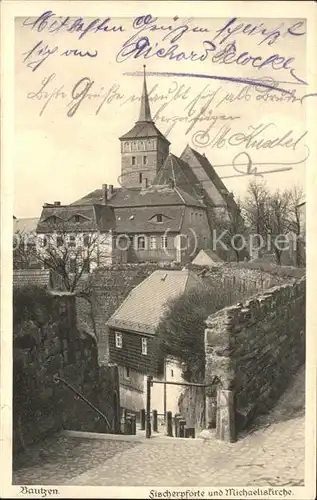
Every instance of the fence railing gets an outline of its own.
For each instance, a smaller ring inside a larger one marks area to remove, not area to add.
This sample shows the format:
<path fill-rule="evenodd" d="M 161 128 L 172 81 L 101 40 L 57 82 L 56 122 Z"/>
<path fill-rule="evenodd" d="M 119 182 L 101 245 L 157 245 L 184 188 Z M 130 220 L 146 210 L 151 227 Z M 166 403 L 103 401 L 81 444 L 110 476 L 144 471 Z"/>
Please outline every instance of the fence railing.
<path fill-rule="evenodd" d="M 53 379 L 55 383 L 59 383 L 61 382 L 73 392 L 83 401 L 99 415 L 106 423 L 110 431 L 111 430 L 112 430 L 111 426 L 106 416 L 94 405 L 70 384 L 65 380 L 62 378 L 58 376 L 54 376 Z"/>

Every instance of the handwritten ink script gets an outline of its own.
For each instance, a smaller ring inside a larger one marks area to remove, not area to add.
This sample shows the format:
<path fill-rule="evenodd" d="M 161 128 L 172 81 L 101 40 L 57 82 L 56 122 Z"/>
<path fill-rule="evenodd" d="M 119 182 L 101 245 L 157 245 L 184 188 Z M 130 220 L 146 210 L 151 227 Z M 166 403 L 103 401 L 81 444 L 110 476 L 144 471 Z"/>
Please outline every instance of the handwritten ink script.
<path fill-rule="evenodd" d="M 87 40 L 89 35 L 104 34 L 120 35 L 126 31 L 133 34 L 123 42 L 119 50 L 115 55 L 115 59 L 119 64 L 130 58 L 137 59 L 162 58 L 177 62 L 185 61 L 198 62 L 208 61 L 218 65 L 227 65 L 250 66 L 258 71 L 264 68 L 268 68 L 273 71 L 286 70 L 295 82 L 306 83 L 296 72 L 296 58 L 291 55 L 282 55 L 273 47 L 286 37 L 300 37 L 306 34 L 304 21 L 298 21 L 287 23 L 281 23 L 273 29 L 268 29 L 263 22 L 258 23 L 242 22 L 236 16 L 227 20 L 218 28 L 214 30 L 199 25 L 193 19 L 183 20 L 176 15 L 167 23 L 149 14 L 136 17 L 125 25 L 115 23 L 109 18 L 86 21 L 82 18 L 75 18 L 56 16 L 53 11 L 46 11 L 35 19 L 24 19 L 23 26 L 39 33 L 59 34 L 65 32 L 69 34 L 74 34 L 78 41 Z M 58 47 L 51 48 L 41 40 L 28 52 L 24 61 L 34 70 L 39 67 L 38 63 L 34 65 L 30 61 L 31 56 L 38 58 L 44 62 L 48 57 L 58 52 Z M 257 53 L 251 53 L 247 50 L 239 50 L 239 40 L 242 36 L 256 40 Z M 67 47 L 60 55 L 71 54 L 90 57 L 97 57 L 98 51 L 91 51 L 74 47 Z M 193 50 L 182 48 L 182 43 L 187 41 L 188 34 L 194 35 L 199 38 L 200 50 Z M 272 48 L 273 53 L 265 56 L 261 54 L 261 49 L 264 44 Z"/>
<path fill-rule="evenodd" d="M 271 115 L 276 105 L 284 116 L 292 116 L 291 107 L 296 116 L 302 116 L 304 105 L 317 94 L 309 89 L 302 54 L 297 48 L 306 38 L 306 24 L 304 20 L 288 19 L 281 20 L 243 19 L 232 17 L 226 19 L 167 18 L 160 18 L 147 14 L 128 19 L 63 17 L 48 9 L 36 18 L 23 19 L 22 29 L 33 35 L 20 53 L 22 67 L 32 75 L 31 84 L 25 91 L 26 102 L 31 103 L 39 116 L 62 111 L 66 117 L 75 119 L 88 112 L 96 116 L 110 114 L 140 100 L 140 95 L 128 92 L 124 79 L 132 76 L 139 77 L 143 74 L 138 61 L 149 62 L 152 71 L 147 70 L 149 93 L 153 118 L 166 136 L 177 136 L 179 130 L 190 139 L 194 147 L 211 149 L 216 153 L 232 155 L 229 163 L 218 163 L 218 167 L 231 165 L 234 176 L 247 175 L 262 175 L 280 170 L 288 170 L 306 160 L 309 154 L 306 144 L 308 133 L 303 120 L 303 127 L 293 127 L 286 119 L 276 123 Z M 65 64 L 76 68 L 76 76 L 64 78 Z M 270 159 L 269 153 L 283 152 L 286 161 Z M 115 77 L 108 69 L 110 64 L 114 69 Z M 131 72 L 131 63 L 139 71 Z"/>
<path fill-rule="evenodd" d="M 155 57 L 164 58 L 178 62 L 184 60 L 189 60 L 193 62 L 203 62 L 209 57 L 212 63 L 221 64 L 234 64 L 243 66 L 250 65 L 257 70 L 267 67 L 275 71 L 286 69 L 297 82 L 304 83 L 303 79 L 296 75 L 295 56 L 283 56 L 276 52 L 266 57 L 259 54 L 251 54 L 247 51 L 240 52 L 237 41 L 233 39 L 233 35 L 244 34 L 248 36 L 258 35 L 259 40 L 258 45 L 265 43 L 272 45 L 278 42 L 279 38 L 287 36 L 304 36 L 303 22 L 298 22 L 286 28 L 282 25 L 270 31 L 265 28 L 263 22 L 258 25 L 247 23 L 242 23 L 236 18 L 229 19 L 216 33 L 213 37 L 201 41 L 201 50 L 197 52 L 192 50 L 186 52 L 180 48 L 181 40 L 188 31 L 196 33 L 204 33 L 209 30 L 195 26 L 191 28 L 186 24 L 174 27 L 170 25 L 165 27 L 157 24 L 158 19 L 148 15 L 137 18 L 133 23 L 133 27 L 137 31 L 123 45 L 116 57 L 117 62 L 121 63 L 131 57 L 135 59 L 141 57 L 147 59 Z M 161 42 L 167 42 L 166 45 L 152 44 L 150 38 L 143 33 L 155 31 L 168 31 L 162 38 Z M 175 17 L 172 21 L 177 22 L 179 17 Z"/>

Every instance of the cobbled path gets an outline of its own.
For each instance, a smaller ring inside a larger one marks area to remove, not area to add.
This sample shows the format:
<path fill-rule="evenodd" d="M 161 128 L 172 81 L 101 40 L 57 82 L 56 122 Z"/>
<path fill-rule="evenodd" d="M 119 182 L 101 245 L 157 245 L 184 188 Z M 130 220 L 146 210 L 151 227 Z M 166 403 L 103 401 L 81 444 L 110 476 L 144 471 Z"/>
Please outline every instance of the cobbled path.
<path fill-rule="evenodd" d="M 120 441 L 109 439 L 102 440 L 59 437 L 32 448 L 29 460 L 21 456 L 20 461 L 27 465 L 23 467 L 17 462 L 13 476 L 13 484 L 36 484 L 110 486 L 249 486 L 257 485 L 304 486 L 304 370 L 300 370 L 293 384 L 284 395 L 271 413 L 255 422 L 252 432 L 233 444 L 221 442 L 214 439 L 176 440 L 158 439 L 134 441 Z"/>

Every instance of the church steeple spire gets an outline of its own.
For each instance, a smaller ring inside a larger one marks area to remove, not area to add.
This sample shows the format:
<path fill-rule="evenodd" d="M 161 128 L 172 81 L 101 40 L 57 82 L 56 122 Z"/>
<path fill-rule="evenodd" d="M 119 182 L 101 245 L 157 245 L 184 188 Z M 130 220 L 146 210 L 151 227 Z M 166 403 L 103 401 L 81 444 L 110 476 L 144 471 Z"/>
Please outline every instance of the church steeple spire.
<path fill-rule="evenodd" d="M 146 79 L 146 67 L 145 65 L 143 66 L 144 72 L 144 78 L 142 94 L 141 99 L 141 103 L 139 117 L 138 122 L 153 122 L 151 115 L 151 113 L 148 94 L 147 90 Z"/>

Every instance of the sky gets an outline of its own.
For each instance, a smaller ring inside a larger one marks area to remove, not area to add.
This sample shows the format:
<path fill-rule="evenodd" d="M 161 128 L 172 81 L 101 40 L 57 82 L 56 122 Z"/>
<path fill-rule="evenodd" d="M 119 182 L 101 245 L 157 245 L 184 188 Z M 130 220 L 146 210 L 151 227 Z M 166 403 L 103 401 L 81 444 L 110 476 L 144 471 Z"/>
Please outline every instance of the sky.
<path fill-rule="evenodd" d="M 305 86 L 299 82 L 306 79 L 306 47 L 305 22 L 297 19 L 236 19 L 226 28 L 230 18 L 159 18 L 155 20 L 143 17 L 137 20 L 130 17 L 112 18 L 106 23 L 109 31 L 87 32 L 61 30 L 50 33 L 64 18 L 47 17 L 46 24 L 35 24 L 36 18 L 15 18 L 15 103 L 14 128 L 14 215 L 18 217 L 38 217 L 44 203 L 58 201 L 66 205 L 106 183 L 117 185 L 121 166 L 119 137 L 131 129 L 138 118 L 144 63 L 147 71 L 147 84 L 150 94 L 152 114 L 160 131 L 168 136 L 172 154 L 180 155 L 187 144 L 206 155 L 230 191 L 243 198 L 250 180 L 254 179 L 254 175 L 241 175 L 236 169 L 246 174 L 248 161 L 253 163 L 248 170 L 262 172 L 284 168 L 291 169 L 262 176 L 271 190 L 289 188 L 297 184 L 305 189 L 305 158 L 309 152 L 306 144 L 312 132 L 307 132 L 305 111 L 308 99 L 302 104 L 299 99 L 305 94 Z M 246 79 L 261 79 L 262 84 L 270 85 L 279 80 L 279 86 L 298 98 L 292 102 L 289 94 L 235 80 Z M 143 53 L 136 57 L 130 54 L 138 37 L 146 37 Z M 231 63 L 224 64 L 222 50 L 234 50 Z M 154 51 L 168 51 L 181 60 L 157 56 Z M 81 26 L 86 28 L 95 18 L 82 19 Z M 252 131 L 262 146 L 257 148 L 250 136 Z M 239 56 L 241 61 L 249 57 L 249 62 L 240 65 L 236 61 Z M 194 60 L 206 54 L 206 47 L 210 49 L 204 60 Z M 78 107 L 74 115 L 70 112 L 77 102 Z M 271 148 L 262 145 L 274 140 Z M 259 61 L 267 63 L 259 69 Z M 75 18 L 68 21 L 68 26 L 75 22 Z M 110 31 L 121 26 L 121 31 Z M 268 59 L 275 55 L 273 64 Z M 202 74 L 213 78 L 197 77 Z"/>

